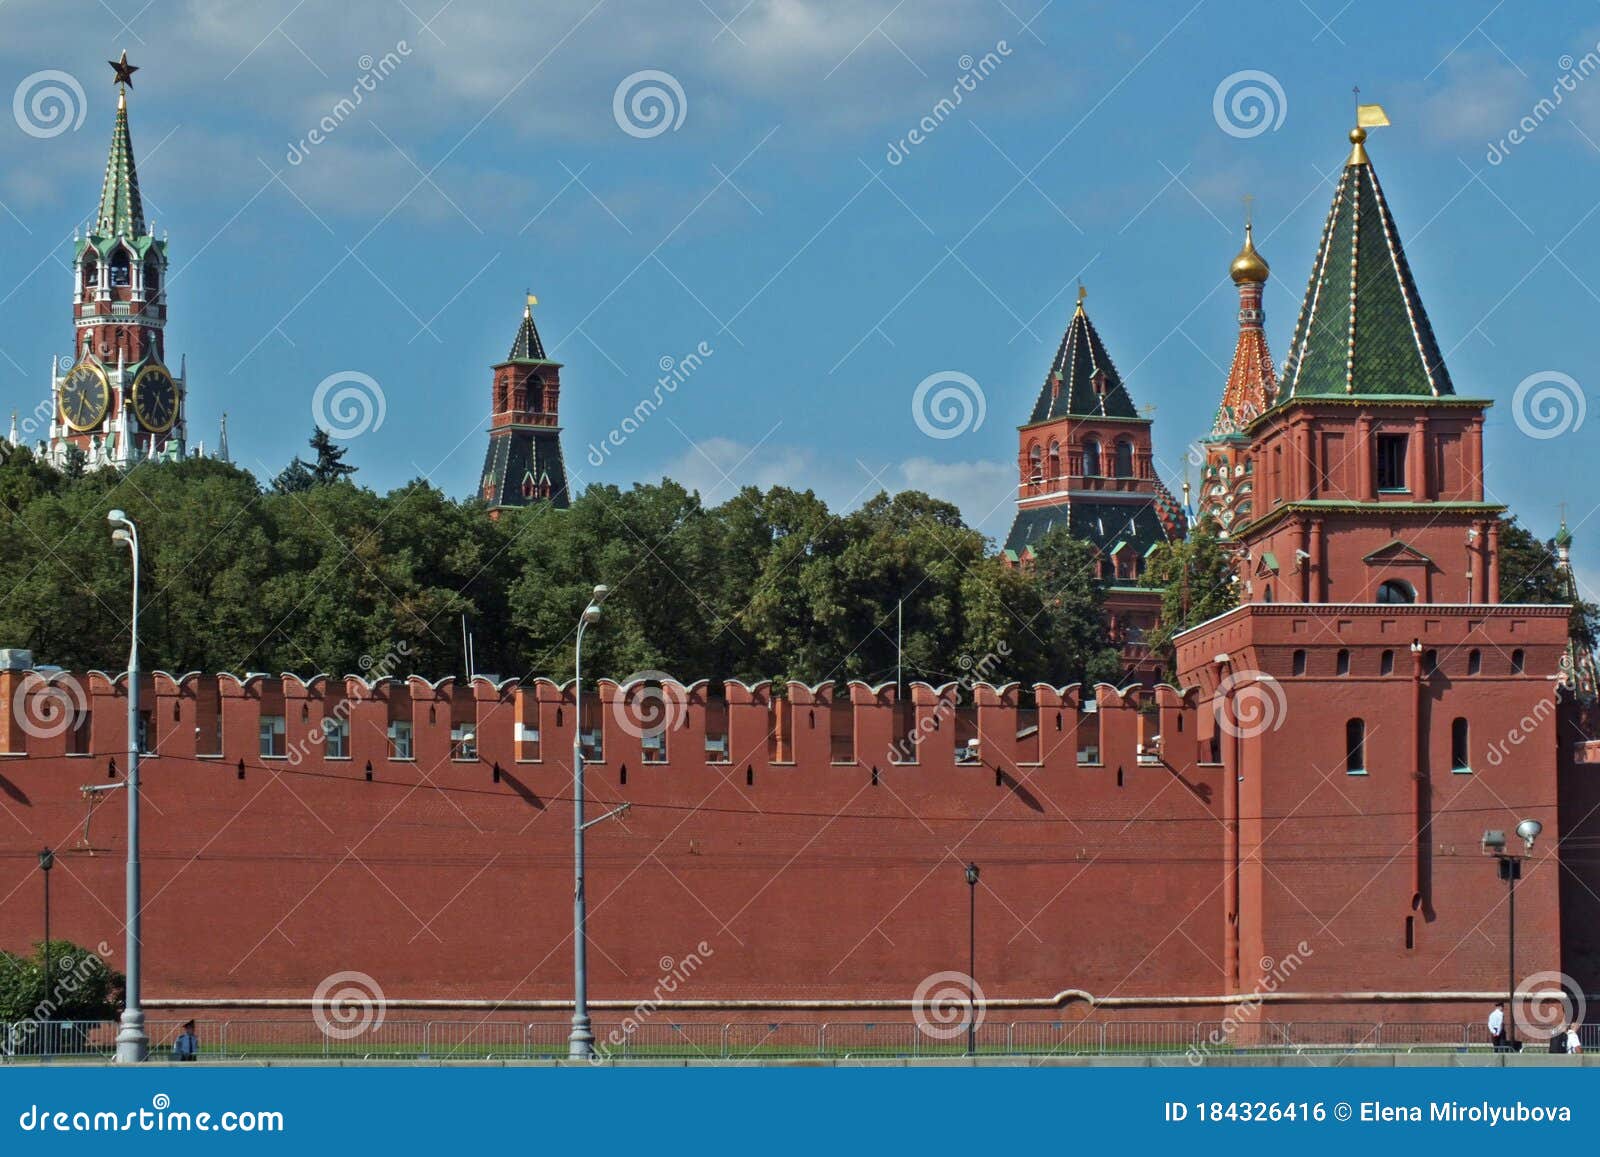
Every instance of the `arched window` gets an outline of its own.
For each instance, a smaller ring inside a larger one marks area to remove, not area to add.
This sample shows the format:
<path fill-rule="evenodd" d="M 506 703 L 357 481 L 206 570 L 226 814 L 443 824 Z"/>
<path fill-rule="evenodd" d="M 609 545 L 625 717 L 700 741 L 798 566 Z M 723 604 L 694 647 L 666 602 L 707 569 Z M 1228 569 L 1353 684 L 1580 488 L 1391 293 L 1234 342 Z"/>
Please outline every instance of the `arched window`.
<path fill-rule="evenodd" d="M 1337 674 L 1341 676 L 1347 676 L 1350 672 L 1350 652 L 1346 649 L 1342 649 L 1337 652 L 1336 667 Z"/>
<path fill-rule="evenodd" d="M 1380 664 L 1380 674 L 1385 676 L 1392 675 L 1394 666 L 1394 652 L 1391 650 L 1385 650 L 1381 653 Z"/>
<path fill-rule="evenodd" d="M 1084 459 L 1083 472 L 1085 476 L 1098 476 L 1102 474 L 1101 447 L 1098 439 L 1092 437 L 1085 440 L 1083 447 L 1083 453 Z"/>
<path fill-rule="evenodd" d="M 528 379 L 526 385 L 526 397 L 525 408 L 537 412 L 542 412 L 544 402 L 544 383 L 539 375 L 535 374 Z"/>
<path fill-rule="evenodd" d="M 1293 652 L 1292 659 L 1292 673 L 1297 676 L 1305 675 L 1307 669 L 1306 656 L 1306 651 L 1302 649 L 1297 649 Z"/>
<path fill-rule="evenodd" d="M 1451 770 L 1457 772 L 1471 771 L 1469 753 L 1470 739 L 1469 722 L 1465 717 L 1457 717 L 1452 721 L 1451 738 Z"/>
<path fill-rule="evenodd" d="M 1402 580 L 1387 580 L 1378 587 L 1376 602 L 1383 604 L 1410 604 L 1415 603 L 1416 599 L 1414 588 L 1409 583 Z"/>
<path fill-rule="evenodd" d="M 144 292 L 147 299 L 153 300 L 159 295 L 161 274 L 158 262 L 151 260 L 144 266 L 143 284 Z"/>
<path fill-rule="evenodd" d="M 1366 775 L 1365 747 L 1366 729 L 1363 719 L 1355 718 L 1347 721 L 1346 730 L 1346 772 L 1351 775 Z"/>
<path fill-rule="evenodd" d="M 91 255 L 86 255 L 82 264 L 82 283 L 84 291 L 94 291 L 98 286 L 99 270 L 97 260 Z"/>
<path fill-rule="evenodd" d="M 1058 441 L 1052 440 L 1049 447 L 1048 456 L 1048 477 L 1053 480 L 1058 479 L 1061 475 L 1060 446 Z"/>
<path fill-rule="evenodd" d="M 130 277 L 131 269 L 129 253 L 126 248 L 118 247 L 113 254 L 110 267 L 111 271 L 111 287 L 126 287 L 130 285 Z"/>
<path fill-rule="evenodd" d="M 1481 651 L 1477 649 L 1471 649 L 1469 653 L 1467 671 L 1468 675 L 1477 675 L 1481 673 Z"/>
<path fill-rule="evenodd" d="M 1523 650 L 1519 648 L 1512 651 L 1511 662 L 1512 673 L 1517 674 L 1522 674 L 1524 670 L 1525 655 Z"/>
<path fill-rule="evenodd" d="M 1029 449 L 1029 465 L 1028 482 L 1033 485 L 1038 485 L 1042 480 L 1042 450 L 1037 444 Z"/>
<path fill-rule="evenodd" d="M 1124 437 L 1118 439 L 1115 445 L 1115 475 L 1120 478 L 1131 478 L 1133 474 L 1133 445 L 1132 440 Z"/>

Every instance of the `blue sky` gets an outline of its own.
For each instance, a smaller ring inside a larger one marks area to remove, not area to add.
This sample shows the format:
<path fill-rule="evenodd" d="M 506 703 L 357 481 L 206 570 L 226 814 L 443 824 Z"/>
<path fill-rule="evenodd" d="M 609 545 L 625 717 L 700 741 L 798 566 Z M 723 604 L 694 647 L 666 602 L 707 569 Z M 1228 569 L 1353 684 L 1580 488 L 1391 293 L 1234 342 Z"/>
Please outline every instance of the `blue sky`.
<path fill-rule="evenodd" d="M 349 441 L 361 481 L 383 489 L 423 474 L 457 496 L 475 489 L 486 441 L 489 365 L 505 355 L 530 286 L 546 346 L 565 364 L 562 406 L 568 466 L 580 483 L 682 479 L 716 502 L 741 484 L 810 486 L 837 505 L 912 485 L 953 500 L 987 533 L 1003 534 L 1011 513 L 1016 437 L 1084 280 L 1091 314 L 1138 403 L 1154 406 L 1156 454 L 1176 490 L 1189 444 L 1208 429 L 1233 345 L 1236 303 L 1225 270 L 1239 243 L 1243 194 L 1253 194 L 1258 243 L 1275 270 L 1267 295 L 1269 340 L 1281 362 L 1346 143 L 1354 83 L 1393 118 L 1368 143 L 1459 391 L 1492 398 L 1488 488 L 1544 535 L 1568 501 L 1581 572 L 1600 574 L 1600 519 L 1591 518 L 1600 332 L 1600 78 L 1583 75 L 1600 38 L 1600 11 L 1590 4 L 1415 3 L 1143 4 L 1025 0 L 549 0 L 304 0 L 71 3 L 13 0 L 0 9 L 0 54 L 13 95 L 43 69 L 69 73 L 84 93 L 64 131 L 42 136 L 0 117 L 1 404 L 27 412 L 46 394 L 49 357 L 70 349 L 70 234 L 95 209 L 116 100 L 105 59 L 126 49 L 139 71 L 130 107 L 147 213 L 171 238 L 169 358 L 189 355 L 191 439 L 212 442 L 225 409 L 236 461 L 267 476 L 305 446 L 317 385 L 333 373 L 367 374 L 383 393 L 384 422 Z M 968 374 L 982 395 L 984 420 L 952 438 L 928 437 L 912 413 L 917 384 L 938 373 Z M 1568 374 L 1588 420 L 1557 416 L 1555 437 L 1529 437 L 1513 418 L 1517 385 L 1536 374 Z M 703 345 L 712 352 L 598 468 L 586 452 L 654 390 L 663 364 Z M 649 69 L 670 75 L 673 128 L 629 122 L 625 78 Z M 1269 125 L 1230 118 L 1226 97 L 1265 72 Z M 991 64 L 919 144 L 907 136 L 991 52 Z M 347 116 L 333 110 L 391 52 L 394 64 Z M 330 114 L 338 125 L 307 148 L 308 133 Z"/>

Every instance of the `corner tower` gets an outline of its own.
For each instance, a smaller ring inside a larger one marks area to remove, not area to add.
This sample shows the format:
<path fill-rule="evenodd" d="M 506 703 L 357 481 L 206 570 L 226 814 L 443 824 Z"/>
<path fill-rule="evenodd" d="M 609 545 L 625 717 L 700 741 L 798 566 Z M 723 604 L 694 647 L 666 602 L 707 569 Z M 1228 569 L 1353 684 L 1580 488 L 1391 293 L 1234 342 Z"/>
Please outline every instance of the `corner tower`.
<path fill-rule="evenodd" d="M 90 468 L 108 465 L 123 468 L 142 460 L 183 457 L 186 452 L 186 384 L 182 371 L 174 375 L 167 366 L 163 335 L 167 316 L 167 243 L 146 226 L 128 118 L 128 93 L 137 67 L 128 63 L 125 54 L 112 64 L 119 93 L 116 117 L 96 220 L 81 237 L 75 237 L 73 307 L 75 333 L 72 357 L 57 360 L 52 372 L 53 417 L 47 456 L 60 467 L 78 452 Z"/>
<path fill-rule="evenodd" d="M 1244 429 L 1254 478 L 1253 511 L 1234 525 L 1242 604 L 1175 637 L 1179 683 L 1198 694 L 1195 736 L 1204 763 L 1220 764 L 1224 991 L 1245 993 L 1272 987 L 1269 964 L 1306 943 L 1317 950 L 1292 980 L 1298 992 L 1494 992 L 1505 980 L 1504 892 L 1480 846 L 1485 829 L 1510 831 L 1530 817 L 1544 823 L 1543 845 L 1558 841 L 1559 726 L 1536 724 L 1554 710 L 1553 686 L 1568 658 L 1568 606 L 1501 602 L 1498 590 L 1499 507 L 1484 501 L 1482 429 L 1487 402 L 1456 395 L 1358 126 L 1322 234 L 1276 401 Z M 1539 929 L 1518 960 L 1523 976 L 1561 967 L 1559 873 L 1529 871 L 1515 893 L 1519 926 Z M 1378 108 L 1359 112 L 1361 126 L 1388 123 Z"/>
<path fill-rule="evenodd" d="M 1482 424 L 1489 401 L 1457 396 L 1409 266 L 1393 217 L 1364 146 L 1366 130 L 1358 127 L 1325 224 L 1274 407 L 1248 427 L 1254 479 L 1253 516 L 1233 533 L 1246 549 L 1248 571 L 1240 576 L 1246 601 L 1434 603 L 1492 603 L 1498 601 L 1497 555 L 1500 506 L 1484 501 Z"/>
<path fill-rule="evenodd" d="M 522 318 L 507 359 L 493 366 L 490 439 L 480 486 L 480 496 L 488 506 L 491 518 L 498 518 L 501 510 L 544 502 L 566 509 L 569 500 L 559 427 L 560 364 L 548 359 L 531 312 L 538 299 L 529 293 Z"/>

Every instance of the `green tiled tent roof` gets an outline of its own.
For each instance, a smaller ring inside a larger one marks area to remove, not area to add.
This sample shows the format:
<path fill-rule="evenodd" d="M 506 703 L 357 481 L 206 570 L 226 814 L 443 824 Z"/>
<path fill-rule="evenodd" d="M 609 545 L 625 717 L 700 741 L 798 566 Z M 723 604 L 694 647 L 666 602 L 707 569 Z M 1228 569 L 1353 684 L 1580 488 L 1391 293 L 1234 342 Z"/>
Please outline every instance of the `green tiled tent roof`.
<path fill-rule="evenodd" d="M 547 356 L 533 319 L 530 305 L 526 308 L 507 361 L 548 361 Z"/>
<path fill-rule="evenodd" d="M 1103 553 L 1108 553 L 1121 541 L 1131 545 L 1143 555 L 1153 546 L 1169 540 L 1169 534 L 1154 496 L 1146 503 L 1075 501 L 1070 505 L 1056 504 L 1022 508 L 1018 512 L 1003 549 L 1018 556 L 1057 526 L 1067 526 L 1073 536 L 1090 542 Z"/>
<path fill-rule="evenodd" d="M 1358 144 L 1343 172 L 1329 213 L 1284 370 L 1279 399 L 1337 395 L 1440 396 L 1455 393 L 1374 169 Z"/>
<path fill-rule="evenodd" d="M 1066 416 L 1140 418 L 1095 328 L 1089 320 L 1080 302 L 1062 341 L 1029 420 L 1035 422 Z M 1104 371 L 1105 391 L 1097 392 L 1094 386 L 1095 374 Z"/>
<path fill-rule="evenodd" d="M 129 133 L 126 102 L 121 101 L 118 108 L 96 224 L 95 233 L 105 236 L 142 237 L 147 233 L 132 145 Z"/>

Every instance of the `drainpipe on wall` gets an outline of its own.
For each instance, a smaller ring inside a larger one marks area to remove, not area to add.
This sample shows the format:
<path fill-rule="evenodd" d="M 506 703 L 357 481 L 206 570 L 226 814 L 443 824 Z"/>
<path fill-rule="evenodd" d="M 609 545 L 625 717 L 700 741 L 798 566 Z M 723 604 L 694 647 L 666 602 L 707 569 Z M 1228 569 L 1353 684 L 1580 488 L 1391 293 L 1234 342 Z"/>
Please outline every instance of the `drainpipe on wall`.
<path fill-rule="evenodd" d="M 1413 694 L 1411 744 L 1413 789 L 1413 866 L 1410 911 L 1422 911 L 1425 887 L 1426 825 L 1426 796 L 1429 778 L 1426 763 L 1425 681 L 1423 667 L 1423 650 L 1420 640 L 1414 639 L 1411 645 Z"/>
<path fill-rule="evenodd" d="M 1240 951 L 1240 745 L 1231 687 L 1226 682 L 1232 671 L 1231 656 L 1223 652 L 1214 658 L 1222 700 L 1216 713 L 1217 725 L 1222 731 L 1224 790 L 1223 794 L 1225 926 L 1224 931 L 1224 988 L 1231 992 L 1239 991 L 1241 982 Z"/>

